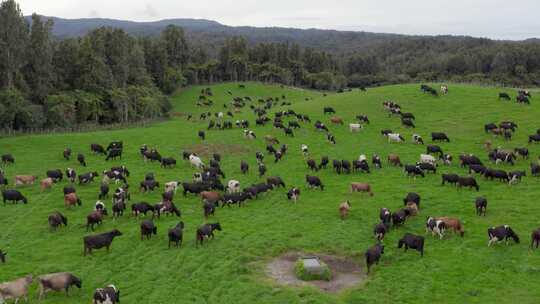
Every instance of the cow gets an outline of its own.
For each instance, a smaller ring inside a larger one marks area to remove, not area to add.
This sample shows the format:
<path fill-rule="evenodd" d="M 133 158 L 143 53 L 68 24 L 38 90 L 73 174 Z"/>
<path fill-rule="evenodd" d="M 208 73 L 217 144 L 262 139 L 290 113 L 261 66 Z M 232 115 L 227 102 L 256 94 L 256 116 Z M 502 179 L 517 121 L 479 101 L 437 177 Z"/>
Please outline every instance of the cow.
<path fill-rule="evenodd" d="M 154 223 L 150 220 L 143 220 L 140 225 L 140 229 L 141 241 L 145 239 L 143 238 L 146 237 L 148 239 L 150 239 L 152 234 L 156 235 L 157 233 L 157 228 Z"/>
<path fill-rule="evenodd" d="M 463 186 L 472 188 L 476 188 L 476 191 L 479 191 L 479 186 L 474 177 L 459 177 L 458 182 L 458 188 L 462 188 Z"/>
<path fill-rule="evenodd" d="M 483 166 L 483 164 L 481 160 L 476 156 L 472 154 L 462 154 L 458 157 L 460 158 L 460 163 L 461 167 L 464 167 L 472 165 L 479 165 Z"/>
<path fill-rule="evenodd" d="M 489 179 L 493 180 L 494 178 L 498 179 L 502 181 L 509 182 L 509 176 L 507 172 L 503 170 L 493 169 L 486 169 L 485 173 L 484 171 L 484 176 L 488 179 Z"/>
<path fill-rule="evenodd" d="M 189 157 L 189 159 L 191 166 L 195 167 L 199 169 L 203 169 L 205 165 L 204 164 L 201 159 L 197 156 L 193 154 L 192 153 Z"/>
<path fill-rule="evenodd" d="M 405 165 L 404 170 L 409 177 L 412 176 L 413 176 L 415 179 L 417 175 L 419 175 L 423 177 L 425 177 L 424 171 L 422 170 L 420 166 L 416 165 Z"/>
<path fill-rule="evenodd" d="M 437 221 L 441 221 L 445 224 L 445 229 L 451 229 L 455 233 L 459 233 L 460 237 L 463 237 L 465 232 L 464 229 L 462 222 L 457 218 L 445 217 L 436 217 L 438 218 L 433 218 Z"/>
<path fill-rule="evenodd" d="M 330 118 L 330 122 L 334 124 L 338 124 L 343 125 L 343 123 L 344 123 L 342 118 L 335 116 L 334 116 Z"/>
<path fill-rule="evenodd" d="M 52 178 L 46 178 L 40 181 L 40 188 L 41 192 L 45 191 L 46 189 L 50 189 L 54 183 Z"/>
<path fill-rule="evenodd" d="M 350 191 L 351 193 L 356 192 L 365 192 L 369 194 L 369 196 L 373 196 L 374 194 L 372 191 L 371 187 L 368 183 L 364 183 L 352 182 L 350 186 Z"/>
<path fill-rule="evenodd" d="M 423 257 L 424 251 L 424 237 L 422 236 L 415 235 L 410 233 L 406 233 L 398 242 L 398 248 L 400 248 L 404 247 L 406 252 L 409 248 L 414 249 L 415 249 L 420 252 L 421 256 L 422 257 Z"/>
<path fill-rule="evenodd" d="M 351 208 L 351 205 L 349 200 L 347 200 L 339 205 L 339 212 L 341 220 L 343 220 L 347 217 L 349 212 Z"/>
<path fill-rule="evenodd" d="M 75 170 L 71 168 L 67 168 L 65 172 L 66 176 L 70 181 L 72 183 L 74 183 L 77 176 L 77 175 Z"/>
<path fill-rule="evenodd" d="M 92 143 L 90 146 L 90 149 L 92 153 L 97 154 L 103 154 L 105 157 L 106 153 L 105 148 L 99 144 Z"/>
<path fill-rule="evenodd" d="M 444 236 L 444 233 L 446 229 L 446 225 L 444 221 L 429 216 L 426 222 L 426 232 L 431 232 L 433 236 L 438 235 L 441 240 Z"/>
<path fill-rule="evenodd" d="M 154 180 L 145 180 L 140 182 L 140 192 L 143 192 L 154 191 L 155 188 L 159 188 L 160 187 L 160 183 L 158 181 Z"/>
<path fill-rule="evenodd" d="M 268 177 L 267 180 L 267 184 L 275 188 L 282 186 L 280 187 L 285 187 L 285 183 L 283 181 L 281 177 Z"/>
<path fill-rule="evenodd" d="M 442 181 L 441 185 L 446 185 L 444 184 L 448 183 L 452 184 L 457 185 L 457 184 L 459 180 L 459 176 L 456 174 L 442 174 Z"/>
<path fill-rule="evenodd" d="M 69 161 L 71 157 L 72 151 L 70 148 L 65 148 L 63 151 L 63 156 L 65 160 Z"/>
<path fill-rule="evenodd" d="M 410 216 L 410 212 L 409 209 L 405 208 L 403 208 L 391 214 L 392 218 L 392 223 L 395 228 L 399 227 L 399 226 L 404 224 L 406 219 Z"/>
<path fill-rule="evenodd" d="M 540 142 L 540 134 L 533 134 L 528 137 L 528 142 L 529 144 L 535 142 L 533 143 L 537 143 Z"/>
<path fill-rule="evenodd" d="M 94 172 L 85 173 L 78 176 L 79 184 L 86 184 L 92 182 L 93 182 L 94 178 L 99 176 L 97 172 L 94 171 Z"/>
<path fill-rule="evenodd" d="M 300 189 L 293 187 L 287 193 L 287 198 L 295 203 L 296 203 L 300 195 Z"/>
<path fill-rule="evenodd" d="M 382 254 L 384 253 L 384 247 L 381 243 L 377 243 L 377 244 L 368 249 L 365 253 L 366 262 L 367 268 L 367 273 L 369 274 L 371 266 L 374 264 L 378 264 Z"/>
<path fill-rule="evenodd" d="M 370 123 L 369 119 L 367 115 L 357 115 L 356 118 L 359 122 L 363 123 L 370 124 Z"/>
<path fill-rule="evenodd" d="M 524 159 L 528 159 L 529 157 L 529 150 L 526 148 L 515 148 L 514 151 L 516 153 L 522 157 Z"/>
<path fill-rule="evenodd" d="M 389 154 L 387 158 L 388 163 L 389 163 L 394 166 L 398 166 L 403 167 L 403 165 L 400 160 L 400 157 L 398 155 L 394 154 Z"/>
<path fill-rule="evenodd" d="M 203 246 L 203 242 L 205 239 L 214 238 L 214 231 L 218 230 L 219 231 L 223 230 L 220 224 L 221 223 L 208 223 L 199 227 L 196 232 L 196 246 L 197 248 L 199 244 Z"/>
<path fill-rule="evenodd" d="M 47 177 L 52 179 L 55 183 L 63 180 L 63 174 L 61 170 L 60 169 L 56 169 L 54 170 L 50 170 L 46 171 L 46 175 Z"/>
<path fill-rule="evenodd" d="M 436 164 L 436 158 L 429 154 L 420 154 L 420 162 L 423 163 L 428 163 L 434 165 Z"/>
<path fill-rule="evenodd" d="M 2 264 L 6 262 L 6 260 L 7 252 L 5 252 L 0 249 L 0 261 Z"/>
<path fill-rule="evenodd" d="M 28 185 L 35 184 L 33 183 L 37 180 L 37 176 L 27 175 L 16 175 L 15 178 L 15 186 Z"/>
<path fill-rule="evenodd" d="M 412 141 L 417 144 L 422 144 L 423 146 L 424 142 L 423 139 L 420 135 L 416 134 L 413 134 L 412 137 Z"/>
<path fill-rule="evenodd" d="M 87 165 L 87 163 L 86 163 L 84 154 L 80 153 L 77 155 L 77 159 L 81 166 L 86 167 Z"/>
<path fill-rule="evenodd" d="M 502 99 L 506 100 L 510 100 L 511 99 L 508 93 L 504 92 L 500 92 L 498 96 L 499 100 Z"/>
<path fill-rule="evenodd" d="M 162 158 L 161 163 L 161 167 L 164 168 L 170 168 L 176 166 L 176 160 L 174 158 L 170 157 L 168 158 Z"/>
<path fill-rule="evenodd" d="M 247 174 L 249 171 L 249 164 L 246 162 L 242 160 L 240 164 L 240 169 L 242 173 L 243 174 Z"/>
<path fill-rule="evenodd" d="M 171 248 L 171 243 L 174 243 L 177 248 L 182 245 L 182 241 L 184 237 L 184 222 L 181 221 L 173 228 L 169 230 L 167 234 L 169 238 L 169 248 Z"/>
<path fill-rule="evenodd" d="M 434 154 L 439 153 L 439 157 L 443 156 L 443 152 L 441 148 L 439 146 L 435 145 L 427 145 L 426 148 L 426 153 L 429 154 Z"/>
<path fill-rule="evenodd" d="M 13 203 L 17 203 L 21 201 L 25 204 L 29 203 L 28 202 L 27 198 L 20 192 L 17 190 L 7 189 L 9 190 L 2 190 L 2 196 L 4 205 L 5 205 L 7 200 Z"/>
<path fill-rule="evenodd" d="M 436 171 L 436 167 L 434 164 L 426 162 L 417 162 L 416 165 L 417 166 L 423 171 L 428 172 L 433 172 L 435 175 Z"/>
<path fill-rule="evenodd" d="M 431 132 L 432 140 L 433 141 L 443 141 L 450 142 L 450 140 L 446 134 L 442 132 L 433 132 L 432 134 Z"/>
<path fill-rule="evenodd" d="M 4 154 L 1 156 L 1 160 L 3 165 L 14 164 L 15 162 L 15 158 L 10 154 Z"/>
<path fill-rule="evenodd" d="M 102 288 L 97 288 L 94 293 L 93 298 L 93 304 L 115 304 L 120 302 L 120 292 L 117 288 L 116 286 L 111 284 L 106 287 Z"/>
<path fill-rule="evenodd" d="M 487 233 L 488 231 L 488 239 L 489 237 L 488 247 L 492 245 L 493 243 L 497 243 L 502 241 L 504 240 L 506 244 L 508 244 L 508 240 L 509 238 L 513 239 L 515 243 L 519 243 L 520 241 L 518 235 L 514 232 L 510 226 L 506 225 L 502 225 L 502 226 L 488 228 Z"/>
<path fill-rule="evenodd" d="M 28 301 L 28 290 L 30 286 L 33 281 L 33 277 L 31 274 L 24 277 L 9 282 L 5 282 L 0 284 L 0 303 L 5 303 L 4 300 L 15 299 L 15 303 L 18 303 L 20 298 L 24 298 L 27 303 Z"/>
<path fill-rule="evenodd" d="M 140 203 L 136 203 L 131 206 L 133 216 L 139 217 L 140 214 L 143 214 L 145 217 L 150 210 L 154 216 L 155 212 L 154 206 L 153 206 L 146 202 L 138 202 Z"/>
<path fill-rule="evenodd" d="M 306 175 L 306 181 L 308 185 L 309 188 L 319 187 L 321 191 L 324 190 L 324 186 L 321 181 L 319 177 L 315 176 Z"/>
<path fill-rule="evenodd" d="M 99 225 L 102 223 L 103 219 L 106 214 L 107 213 L 105 209 L 97 209 L 99 210 L 95 210 L 88 215 L 87 218 L 86 230 L 87 232 L 90 228 L 93 232 L 96 224 Z"/>
<path fill-rule="evenodd" d="M 246 130 L 248 129 L 244 130 L 243 129 L 244 137 L 251 140 L 256 139 L 256 135 L 254 131 L 250 130 Z"/>
<path fill-rule="evenodd" d="M 497 125 L 494 123 L 489 123 L 484 125 L 484 129 L 485 133 L 491 132 L 493 130 L 497 129 Z"/>
<path fill-rule="evenodd" d="M 359 132 L 363 127 L 361 124 L 357 123 L 351 123 L 350 122 L 349 127 L 351 133 L 355 132 Z"/>
<path fill-rule="evenodd" d="M 323 112 L 323 114 L 334 114 L 336 113 L 334 109 L 331 107 L 324 107 Z"/>
<path fill-rule="evenodd" d="M 378 241 L 382 241 L 384 239 L 385 235 L 389 228 L 389 223 L 385 223 L 381 222 L 377 224 L 376 224 L 373 230 L 374 236 Z"/>
<path fill-rule="evenodd" d="M 477 197 L 475 200 L 475 202 L 476 214 L 480 216 L 481 215 L 483 214 L 485 217 L 487 209 L 487 205 L 488 203 L 486 198 L 484 197 Z"/>
<path fill-rule="evenodd" d="M 120 231 L 116 229 L 112 230 L 112 231 L 100 234 L 87 236 L 83 238 L 84 247 L 83 256 L 86 256 L 86 254 L 92 254 L 92 250 L 101 248 L 105 247 L 108 253 L 110 248 L 111 244 L 115 237 L 123 235 Z"/>
<path fill-rule="evenodd" d="M 353 164 L 353 171 L 357 171 L 359 170 L 363 172 L 370 173 L 369 165 L 368 165 L 367 161 L 354 160 L 352 164 Z"/>
<path fill-rule="evenodd" d="M 42 300 L 45 294 L 49 291 L 58 291 L 56 292 L 64 291 L 68 296 L 69 288 L 74 285 L 80 289 L 82 286 L 82 280 L 71 273 L 65 272 L 58 273 L 54 273 L 38 276 L 39 288 L 39 300 Z"/>
<path fill-rule="evenodd" d="M 408 118 L 403 118 L 402 117 L 401 122 L 404 127 L 408 127 L 415 128 L 415 126 L 413 120 Z"/>
<path fill-rule="evenodd" d="M 49 215 L 48 220 L 49 226 L 51 230 L 56 231 L 58 227 L 62 225 L 67 226 L 68 220 L 64 215 L 57 211 L 56 211 Z"/>
<path fill-rule="evenodd" d="M 398 133 L 391 133 L 387 134 L 389 144 L 391 142 L 395 142 L 399 143 L 401 142 L 405 142 L 405 139 Z"/>
<path fill-rule="evenodd" d="M 540 228 L 535 230 L 531 233 L 531 242 L 530 249 L 536 248 L 536 250 L 539 246 L 540 242 Z"/>

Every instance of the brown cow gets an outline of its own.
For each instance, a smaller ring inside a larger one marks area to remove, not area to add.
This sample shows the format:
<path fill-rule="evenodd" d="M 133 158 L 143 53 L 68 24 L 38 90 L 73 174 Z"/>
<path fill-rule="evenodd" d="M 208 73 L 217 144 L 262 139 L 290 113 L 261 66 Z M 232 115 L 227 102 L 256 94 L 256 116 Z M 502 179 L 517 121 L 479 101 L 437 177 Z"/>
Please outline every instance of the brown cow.
<path fill-rule="evenodd" d="M 223 197 L 220 193 L 212 191 L 202 191 L 200 194 L 202 201 L 205 202 L 203 201 L 214 203 L 218 203 L 219 201 L 223 201 Z"/>
<path fill-rule="evenodd" d="M 349 212 L 351 208 L 351 206 L 349 200 L 346 201 L 340 204 L 339 209 L 340 216 L 342 220 L 343 220 L 347 217 Z"/>
<path fill-rule="evenodd" d="M 398 155 L 394 154 L 389 154 L 387 159 L 388 163 L 389 163 L 394 166 L 398 166 L 402 167 L 403 165 L 400 160 L 400 157 Z"/>
<path fill-rule="evenodd" d="M 265 138 L 265 140 L 268 144 L 277 145 L 280 143 L 278 139 L 275 137 L 271 135 L 267 135 L 263 138 Z"/>
<path fill-rule="evenodd" d="M 80 206 L 81 206 L 82 202 L 81 201 L 78 197 L 76 193 L 69 193 L 64 196 L 64 199 L 65 207 L 68 208 L 75 205 L 76 204 Z"/>
<path fill-rule="evenodd" d="M 369 193 L 370 197 L 374 195 L 372 191 L 371 190 L 371 186 L 367 183 L 363 183 L 353 182 L 352 184 L 351 182 L 351 187 L 350 189 L 351 193 L 354 192 L 365 192 Z"/>
<path fill-rule="evenodd" d="M 40 186 L 41 192 L 42 192 L 47 189 L 50 189 L 52 187 L 53 183 L 53 179 L 51 178 L 46 178 L 40 181 Z"/>
<path fill-rule="evenodd" d="M 36 176 L 26 175 L 16 175 L 15 178 L 15 186 L 32 184 L 36 181 L 37 177 Z"/>
<path fill-rule="evenodd" d="M 331 123 L 335 124 L 339 124 L 343 125 L 343 121 L 342 118 L 335 116 L 330 118 Z"/>
<path fill-rule="evenodd" d="M 439 217 L 434 219 L 443 221 L 447 229 L 451 228 L 454 232 L 454 233 L 458 233 L 459 231 L 460 236 L 463 237 L 465 232 L 464 233 L 464 228 L 461 222 L 458 218 L 444 217 Z"/>
<path fill-rule="evenodd" d="M 416 216 L 418 213 L 418 204 L 417 206 L 416 202 L 407 202 L 406 207 L 406 209 L 408 209 L 411 216 Z"/>

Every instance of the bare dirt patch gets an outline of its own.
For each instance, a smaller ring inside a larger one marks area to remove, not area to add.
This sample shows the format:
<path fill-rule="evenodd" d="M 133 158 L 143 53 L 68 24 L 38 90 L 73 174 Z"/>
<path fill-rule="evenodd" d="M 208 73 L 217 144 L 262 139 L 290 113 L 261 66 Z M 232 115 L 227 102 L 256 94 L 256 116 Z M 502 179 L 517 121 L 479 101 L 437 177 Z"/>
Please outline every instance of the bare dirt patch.
<path fill-rule="evenodd" d="M 186 147 L 185 151 L 186 150 L 190 152 L 204 157 L 208 157 L 213 155 L 214 153 L 218 153 L 222 155 L 233 154 L 248 154 L 252 150 L 248 147 L 243 145 L 235 144 L 228 144 L 210 143 L 208 144 L 198 144 Z"/>
<path fill-rule="evenodd" d="M 302 281 L 295 276 L 294 269 L 294 265 L 299 257 L 313 255 L 299 252 L 288 252 L 270 261 L 267 265 L 265 271 L 267 275 L 275 280 L 278 284 L 295 287 L 310 286 L 314 286 L 326 292 L 337 293 L 344 289 L 352 287 L 360 283 L 366 278 L 365 273 L 361 267 L 350 258 L 320 254 L 314 254 L 329 266 L 333 278 L 329 281 Z"/>

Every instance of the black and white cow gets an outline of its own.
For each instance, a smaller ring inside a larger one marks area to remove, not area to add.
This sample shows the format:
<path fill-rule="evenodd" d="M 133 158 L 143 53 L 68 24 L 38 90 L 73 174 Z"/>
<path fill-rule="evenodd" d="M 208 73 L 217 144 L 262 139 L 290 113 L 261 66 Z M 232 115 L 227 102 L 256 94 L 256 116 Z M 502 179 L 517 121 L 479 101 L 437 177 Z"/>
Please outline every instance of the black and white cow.
<path fill-rule="evenodd" d="M 428 217 L 427 221 L 426 222 L 426 232 L 431 232 L 433 236 L 438 235 L 441 240 L 444 236 L 444 233 L 446 229 L 446 226 L 443 220 L 437 220 L 432 217 Z"/>
<path fill-rule="evenodd" d="M 93 304 L 115 304 L 120 302 L 120 292 L 117 288 L 116 286 L 111 284 L 104 288 L 99 288 L 95 290 L 93 298 Z"/>
<path fill-rule="evenodd" d="M 509 238 L 513 239 L 516 243 L 519 243 L 519 238 L 517 234 L 512 230 L 510 226 L 506 225 L 502 225 L 502 226 L 495 227 L 491 227 L 487 229 L 489 239 L 488 246 L 488 247 L 492 245 L 493 243 L 497 243 L 502 241 L 504 240 L 506 245 L 507 243 L 508 245 L 508 240 Z"/>

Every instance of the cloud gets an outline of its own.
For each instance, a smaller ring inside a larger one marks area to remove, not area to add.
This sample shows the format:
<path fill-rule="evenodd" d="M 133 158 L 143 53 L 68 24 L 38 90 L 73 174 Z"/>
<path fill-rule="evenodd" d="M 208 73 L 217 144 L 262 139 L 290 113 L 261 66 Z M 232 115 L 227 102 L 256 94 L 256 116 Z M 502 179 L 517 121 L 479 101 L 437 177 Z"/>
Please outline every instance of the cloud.
<path fill-rule="evenodd" d="M 98 11 L 94 9 L 93 9 L 89 12 L 88 17 L 93 18 L 100 18 L 100 15 Z"/>
<path fill-rule="evenodd" d="M 143 10 L 139 11 L 138 14 L 139 15 L 146 17 L 156 18 L 159 17 L 159 13 L 158 12 L 150 3 L 146 3 L 146 4 Z"/>

